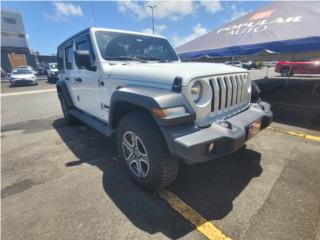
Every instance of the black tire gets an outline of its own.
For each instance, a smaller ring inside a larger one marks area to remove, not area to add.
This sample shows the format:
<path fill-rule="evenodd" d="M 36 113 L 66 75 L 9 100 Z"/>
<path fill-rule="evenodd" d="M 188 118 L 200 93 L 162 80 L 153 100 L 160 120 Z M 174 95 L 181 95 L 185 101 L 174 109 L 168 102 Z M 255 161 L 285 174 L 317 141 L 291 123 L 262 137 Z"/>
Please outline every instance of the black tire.
<path fill-rule="evenodd" d="M 132 179 L 140 186 L 150 191 L 156 191 L 164 188 L 170 185 L 175 180 L 179 167 L 179 159 L 170 154 L 168 148 L 160 130 L 156 125 L 151 116 L 147 112 L 135 112 L 125 115 L 120 121 L 117 132 L 117 144 L 119 153 L 122 159 L 122 162 Z M 149 163 L 148 171 L 148 175 L 138 177 L 130 167 L 125 157 L 123 142 L 124 136 L 129 132 L 134 133 L 142 143 L 142 144 L 146 151 Z"/>
<path fill-rule="evenodd" d="M 291 76 L 294 74 L 290 73 L 290 72 L 289 68 L 282 68 L 280 72 L 282 77 L 288 77 L 289 75 Z"/>
<path fill-rule="evenodd" d="M 60 101 L 61 107 L 64 117 L 65 122 L 70 125 L 73 125 L 77 123 L 78 121 L 78 119 L 71 115 L 70 116 L 69 109 L 70 109 L 66 102 L 65 98 L 61 92 L 59 92 L 58 95 Z"/>

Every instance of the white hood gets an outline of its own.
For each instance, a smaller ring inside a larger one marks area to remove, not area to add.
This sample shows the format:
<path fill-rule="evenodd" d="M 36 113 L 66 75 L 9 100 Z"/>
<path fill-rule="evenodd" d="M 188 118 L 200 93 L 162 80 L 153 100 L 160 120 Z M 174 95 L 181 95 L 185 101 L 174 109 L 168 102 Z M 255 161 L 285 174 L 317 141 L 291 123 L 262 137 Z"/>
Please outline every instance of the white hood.
<path fill-rule="evenodd" d="M 182 77 L 183 81 L 183 86 L 187 86 L 190 80 L 197 77 L 210 76 L 214 75 L 236 73 L 243 72 L 247 72 L 247 70 L 241 68 L 230 66 L 224 64 L 212 63 L 181 62 L 161 63 L 136 63 L 130 62 L 126 64 L 122 63 L 116 64 L 112 66 L 112 71 L 111 76 L 113 79 L 126 80 L 137 80 L 141 81 L 154 82 L 171 85 L 176 77 Z"/>

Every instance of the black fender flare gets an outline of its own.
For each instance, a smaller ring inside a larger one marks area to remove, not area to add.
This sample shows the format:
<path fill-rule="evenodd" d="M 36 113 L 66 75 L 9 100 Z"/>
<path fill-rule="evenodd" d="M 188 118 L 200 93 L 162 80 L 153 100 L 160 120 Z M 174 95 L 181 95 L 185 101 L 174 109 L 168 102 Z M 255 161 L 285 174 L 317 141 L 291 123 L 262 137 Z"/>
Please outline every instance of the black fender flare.
<path fill-rule="evenodd" d="M 65 98 L 66 102 L 69 108 L 74 107 L 74 106 L 69 90 L 65 81 L 66 80 L 62 80 L 60 79 L 56 82 L 57 91 L 58 91 L 58 87 L 60 89 L 62 93 Z M 59 91 L 58 94 L 59 96 Z"/>
<path fill-rule="evenodd" d="M 121 102 L 125 102 L 129 104 L 132 104 L 145 109 L 152 115 L 158 125 L 165 127 L 177 125 L 187 123 L 194 122 L 196 118 L 196 114 L 186 98 L 180 93 L 173 92 L 169 90 L 155 88 L 134 86 L 128 86 L 117 89 L 112 95 L 110 102 L 109 123 L 112 128 L 114 128 L 116 124 L 114 121 L 114 118 L 117 107 L 117 103 Z M 188 112 L 185 115 L 173 118 L 160 118 L 154 115 L 152 110 L 156 108 L 165 108 L 176 107 L 179 106 L 184 106 Z"/>

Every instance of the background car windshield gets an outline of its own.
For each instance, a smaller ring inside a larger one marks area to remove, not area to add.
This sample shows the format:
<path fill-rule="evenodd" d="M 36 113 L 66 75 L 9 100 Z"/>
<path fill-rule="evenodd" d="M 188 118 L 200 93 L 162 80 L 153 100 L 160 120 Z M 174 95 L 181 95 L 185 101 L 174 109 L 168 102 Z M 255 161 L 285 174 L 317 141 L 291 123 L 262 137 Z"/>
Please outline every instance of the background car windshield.
<path fill-rule="evenodd" d="M 103 58 L 107 60 L 118 59 L 116 60 L 121 60 L 121 58 L 136 58 L 144 60 L 155 60 L 174 61 L 178 61 L 179 59 L 177 55 L 169 43 L 166 39 L 146 36 L 132 34 L 120 33 L 107 32 L 103 31 L 96 32 L 96 37 L 100 52 Z"/>
<path fill-rule="evenodd" d="M 12 74 L 32 74 L 32 73 L 29 69 L 25 68 L 22 68 L 18 69 L 14 69 L 12 72 Z"/>
<path fill-rule="evenodd" d="M 50 68 L 53 69 L 57 69 L 57 64 L 49 64 Z"/>

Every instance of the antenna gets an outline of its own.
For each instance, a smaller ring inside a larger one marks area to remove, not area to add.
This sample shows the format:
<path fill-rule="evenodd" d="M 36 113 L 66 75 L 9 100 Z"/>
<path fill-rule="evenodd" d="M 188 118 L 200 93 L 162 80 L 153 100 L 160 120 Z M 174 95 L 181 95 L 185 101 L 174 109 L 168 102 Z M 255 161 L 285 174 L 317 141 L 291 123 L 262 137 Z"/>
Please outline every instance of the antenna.
<path fill-rule="evenodd" d="M 90 0 L 91 4 L 92 16 L 93 26 L 97 25 L 96 24 L 95 17 L 94 2 L 92 1 L 91 1 Z"/>

